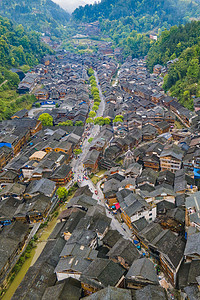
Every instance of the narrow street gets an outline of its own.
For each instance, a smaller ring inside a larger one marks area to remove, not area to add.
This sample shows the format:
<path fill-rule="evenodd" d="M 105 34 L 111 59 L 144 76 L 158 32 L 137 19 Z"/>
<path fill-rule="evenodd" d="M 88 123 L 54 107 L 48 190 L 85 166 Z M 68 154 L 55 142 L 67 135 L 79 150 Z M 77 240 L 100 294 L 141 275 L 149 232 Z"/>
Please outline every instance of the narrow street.
<path fill-rule="evenodd" d="M 73 159 L 71 164 L 74 175 L 74 181 L 78 183 L 80 187 L 87 185 L 88 185 L 90 189 L 93 193 L 93 198 L 100 201 L 100 197 L 95 194 L 96 187 L 90 179 L 90 178 L 82 180 L 85 175 L 87 176 L 87 171 L 84 169 L 83 162 L 90 149 L 90 144 L 87 139 L 94 138 L 100 133 L 100 126 L 98 125 L 86 125 L 85 128 L 86 137 L 83 142 L 82 147 L 82 152 L 79 156 L 78 159 Z M 97 117 L 103 116 L 103 115 L 105 108 L 105 99 L 102 93 L 101 87 L 100 87 L 97 75 L 95 71 L 95 75 L 99 91 L 99 93 L 101 100 L 98 111 L 97 112 Z"/>
<path fill-rule="evenodd" d="M 120 72 L 119 65 L 118 63 L 118 70 L 117 75 L 114 82 L 113 82 L 112 86 L 115 87 L 118 85 Z"/>
<path fill-rule="evenodd" d="M 89 138 L 93 138 L 97 136 L 100 132 L 100 126 L 98 125 L 91 125 L 90 128 L 87 124 L 84 131 L 90 134 L 87 136 L 83 142 L 82 147 L 82 152 L 79 156 L 78 159 L 73 159 L 71 164 L 74 175 L 74 182 L 78 182 L 79 187 L 82 187 L 88 185 L 90 190 L 93 194 L 93 198 L 97 200 L 99 204 L 105 207 L 104 196 L 104 195 L 100 187 L 102 181 L 98 182 L 96 186 L 94 184 L 91 179 L 87 176 L 87 171 L 88 170 L 84 169 L 83 163 L 84 159 L 88 153 L 90 148 L 90 144 L 88 141 Z M 127 239 L 131 239 L 132 235 L 132 233 L 126 224 L 120 224 L 113 214 L 109 212 L 107 208 L 106 209 L 106 216 L 112 219 L 111 226 L 111 228 L 118 231 L 123 237 Z M 102 93 L 101 87 L 100 87 L 97 75 L 95 71 L 95 75 L 98 86 L 100 98 L 101 98 L 101 102 L 99 108 L 97 112 L 97 117 L 103 116 L 103 115 L 105 108 L 105 99 Z M 94 194 L 96 189 L 98 191 L 98 195 Z M 70 183 L 65 187 L 68 187 L 72 184 Z M 89 179 L 83 179 L 83 177 L 87 177 Z"/>

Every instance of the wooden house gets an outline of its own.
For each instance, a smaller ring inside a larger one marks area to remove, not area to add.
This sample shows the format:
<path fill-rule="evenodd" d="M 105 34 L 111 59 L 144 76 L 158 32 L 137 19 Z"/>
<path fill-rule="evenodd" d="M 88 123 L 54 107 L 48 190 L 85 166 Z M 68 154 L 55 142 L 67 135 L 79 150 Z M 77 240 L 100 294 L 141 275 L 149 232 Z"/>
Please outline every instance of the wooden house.
<path fill-rule="evenodd" d="M 64 186 L 71 180 L 72 176 L 72 170 L 70 166 L 70 165 L 63 164 L 62 166 L 61 166 L 53 172 L 53 174 L 48 178 L 51 180 L 55 182 L 56 182 L 56 186 Z"/>
<path fill-rule="evenodd" d="M 85 167 L 86 168 L 91 171 L 94 172 L 96 172 L 98 169 L 98 164 L 100 157 L 100 152 L 95 149 L 94 149 L 90 151 L 89 151 L 84 160 L 83 163 Z"/>

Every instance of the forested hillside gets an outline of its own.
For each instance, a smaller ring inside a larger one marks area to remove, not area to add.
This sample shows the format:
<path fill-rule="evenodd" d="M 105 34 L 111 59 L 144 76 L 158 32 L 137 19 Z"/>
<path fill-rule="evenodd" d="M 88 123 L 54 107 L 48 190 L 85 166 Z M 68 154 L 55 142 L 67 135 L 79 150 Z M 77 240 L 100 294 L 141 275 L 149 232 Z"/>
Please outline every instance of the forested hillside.
<path fill-rule="evenodd" d="M 34 96 L 26 95 L 21 97 L 17 94 L 16 89 L 19 82 L 19 78 L 17 74 L 11 72 L 10 69 L 12 67 L 22 67 L 22 69 L 28 69 L 32 66 L 39 63 L 41 58 L 46 54 L 50 54 L 54 52 L 45 44 L 41 43 L 40 38 L 40 34 L 33 32 L 26 32 L 22 25 L 15 25 L 9 20 L 0 16 L 0 119 L 8 118 L 16 111 L 25 107 L 29 109 L 31 105 L 35 100 Z"/>
<path fill-rule="evenodd" d="M 200 58 L 200 22 L 194 21 L 185 25 L 175 26 L 168 31 L 167 30 L 163 32 L 158 40 L 151 48 L 148 54 L 147 62 L 148 68 L 152 71 L 154 65 L 158 64 L 165 65 L 168 61 L 173 59 L 178 58 L 178 61 L 171 65 L 168 73 L 165 77 L 163 86 L 166 91 L 170 91 L 170 95 L 177 97 L 182 104 L 191 110 L 193 107 L 193 96 L 200 96 L 200 64 L 199 66 Z"/>
<path fill-rule="evenodd" d="M 26 28 L 40 32 L 50 32 L 55 35 L 59 35 L 59 27 L 62 23 L 64 26 L 69 19 L 69 14 L 52 1 L 50 0 L 0 0 L 0 15 L 4 16 L 19 24 L 21 24 Z"/>
<path fill-rule="evenodd" d="M 45 44 L 41 43 L 39 34 L 35 32 L 26 32 L 22 25 L 15 25 L 9 20 L 0 16 L 0 66 L 6 67 L 23 65 L 25 64 L 31 66 L 38 63 L 43 56 L 48 53 L 52 53 L 52 50 Z"/>
<path fill-rule="evenodd" d="M 87 22 L 92 22 L 98 20 L 99 18 L 113 20 L 121 20 L 124 25 L 128 24 L 135 30 L 139 32 L 146 32 L 155 28 L 167 28 L 176 24 L 183 23 L 187 21 L 192 17 L 198 17 L 200 12 L 200 7 L 197 1 L 179 0 L 125 0 L 102 0 L 100 3 L 92 5 L 87 5 L 79 8 L 74 11 L 73 16 L 76 20 Z"/>
<path fill-rule="evenodd" d="M 182 104 L 189 109 L 193 109 L 193 97 L 195 96 L 200 97 L 200 64 L 199 66 L 200 58 L 200 43 L 183 51 L 181 55 L 179 56 L 179 60 L 171 66 L 169 72 L 164 79 L 164 83 L 163 87 L 166 91 L 169 90 L 171 95 L 177 97 Z"/>
<path fill-rule="evenodd" d="M 198 17 L 200 13 L 200 5 L 198 1 L 178 0 L 129 0 L 125 1 L 121 0 L 102 0 L 100 3 L 83 7 L 76 9 L 73 14 L 73 18 L 77 21 L 88 22 L 99 20 L 102 34 L 103 36 L 111 39 L 115 47 L 122 47 L 125 56 L 131 55 L 134 57 L 143 57 L 147 54 L 153 43 L 149 38 L 149 34 L 153 32 L 160 34 L 163 30 L 168 29 L 177 24 L 184 24 L 192 18 Z"/>
<path fill-rule="evenodd" d="M 131 30 L 133 29 L 128 24 L 124 25 L 120 19 L 120 21 L 116 20 L 111 21 L 107 20 L 101 20 L 101 29 L 102 35 L 110 38 L 113 43 L 115 47 L 122 47 L 124 56 L 132 55 L 134 57 L 144 57 L 148 52 L 153 42 L 149 37 L 147 34 L 143 34 L 139 33 L 135 30 Z"/>
<path fill-rule="evenodd" d="M 166 64 L 169 60 L 173 59 L 178 58 L 181 53 L 186 49 L 200 42 L 200 22 L 196 21 L 191 22 L 185 25 L 173 26 L 169 31 L 167 30 L 163 31 L 158 40 L 150 50 L 148 54 L 148 66 L 151 71 L 155 64 Z"/>

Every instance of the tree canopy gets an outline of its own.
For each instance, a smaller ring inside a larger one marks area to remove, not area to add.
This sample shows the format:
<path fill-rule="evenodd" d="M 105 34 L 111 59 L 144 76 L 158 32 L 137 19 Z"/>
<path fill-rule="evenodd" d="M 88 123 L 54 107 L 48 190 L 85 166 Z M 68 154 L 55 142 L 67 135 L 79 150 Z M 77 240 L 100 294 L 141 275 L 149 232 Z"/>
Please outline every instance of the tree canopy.
<path fill-rule="evenodd" d="M 167 27 L 173 25 L 187 21 L 191 17 L 198 17 L 200 10 L 197 0 L 192 2 L 185 0 L 178 0 L 174 1 L 166 0 L 145 0 L 141 1 L 131 0 L 102 0 L 101 2 L 97 2 L 93 5 L 87 5 L 84 7 L 80 7 L 76 9 L 73 13 L 73 18 L 80 21 L 87 22 L 93 22 L 98 20 L 107 19 L 110 21 L 120 20 L 123 24 L 130 26 L 136 30 L 146 32 L 155 28 L 159 28 L 163 26 Z"/>
<path fill-rule="evenodd" d="M 47 113 L 44 113 L 40 115 L 38 119 L 40 121 L 41 121 L 43 126 L 53 126 L 53 117 Z"/>
<path fill-rule="evenodd" d="M 58 5 L 51 0 L 36 0 L 32 1 L 28 0 L 0 0 L 0 15 L 7 17 L 17 23 L 23 25 L 27 29 L 35 30 L 35 31 L 43 33 L 51 31 L 54 36 L 58 36 L 60 34 L 60 30 L 61 24 L 66 25 L 69 18 L 69 14 L 63 9 Z M 21 34 L 23 31 L 21 27 L 18 28 L 18 34 Z M 28 41 L 24 40 L 22 46 L 27 42 Z"/>
<path fill-rule="evenodd" d="M 162 32 L 158 40 L 151 48 L 148 54 L 147 60 L 147 64 L 148 68 L 152 71 L 154 65 L 158 64 L 165 65 L 168 61 L 179 57 L 182 53 L 186 49 L 195 45 L 199 43 L 200 27 L 200 21 L 193 21 L 185 25 L 173 26 L 170 30 L 166 30 Z"/>
<path fill-rule="evenodd" d="M 32 66 L 39 63 L 42 57 L 46 54 L 52 54 L 53 52 L 49 47 L 41 42 L 40 38 L 40 34 L 33 32 L 26 32 L 22 25 L 15 25 L 10 21 L 6 18 L 0 17 L 0 63 L 1 67 L 5 67 L 9 68 L 13 66 L 18 67 L 23 65 L 27 66 Z"/>
<path fill-rule="evenodd" d="M 89 112 L 89 117 L 92 118 L 96 117 L 96 112 L 92 111 Z"/>
<path fill-rule="evenodd" d="M 58 126 L 73 126 L 73 121 L 69 120 L 67 120 L 67 121 L 59 123 Z"/>
<path fill-rule="evenodd" d="M 123 123 L 123 116 L 121 115 L 116 115 L 115 120 L 114 118 L 113 123 L 117 123 L 118 122 Z"/>
<path fill-rule="evenodd" d="M 76 156 L 80 155 L 82 152 L 82 150 L 78 148 L 77 149 L 73 149 L 75 150 L 73 151 L 75 155 Z"/>
<path fill-rule="evenodd" d="M 75 124 L 75 126 L 84 126 L 84 123 L 81 121 L 76 121 Z"/>
<path fill-rule="evenodd" d="M 64 187 L 59 187 L 56 192 L 57 196 L 58 194 L 59 199 L 65 199 L 67 197 L 68 193 L 67 189 Z"/>
<path fill-rule="evenodd" d="M 88 71 L 87 71 L 89 76 L 92 76 L 94 74 L 94 70 L 91 68 L 89 68 Z M 94 75 L 93 77 L 95 78 Z"/>
<path fill-rule="evenodd" d="M 94 138 L 89 138 L 88 141 L 90 144 L 92 142 Z"/>
<path fill-rule="evenodd" d="M 148 53 L 147 62 L 148 66 L 151 72 L 155 64 L 167 65 L 167 61 L 172 61 L 167 74 L 164 78 L 164 82 L 163 87 L 165 91 L 169 91 L 170 95 L 178 98 L 179 102 L 189 109 L 193 109 L 193 97 L 200 97 L 200 90 L 199 86 L 200 82 L 200 43 L 199 39 L 200 33 L 200 21 L 193 21 L 185 25 L 175 26 L 170 29 L 163 32 L 156 43 L 152 47 Z"/>
<path fill-rule="evenodd" d="M 94 120 L 91 118 L 87 118 L 86 123 L 89 124 L 94 123 Z"/>

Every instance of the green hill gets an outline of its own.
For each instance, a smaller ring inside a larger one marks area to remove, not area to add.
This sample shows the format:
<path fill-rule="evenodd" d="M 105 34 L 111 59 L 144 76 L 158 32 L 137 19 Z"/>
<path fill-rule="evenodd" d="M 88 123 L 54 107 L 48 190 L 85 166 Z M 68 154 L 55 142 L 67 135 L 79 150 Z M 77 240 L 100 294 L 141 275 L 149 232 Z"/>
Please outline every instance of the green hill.
<path fill-rule="evenodd" d="M 139 32 L 145 32 L 157 28 L 172 26 L 176 24 L 183 23 L 187 21 L 192 17 L 198 17 L 200 12 L 200 6 L 197 1 L 181 0 L 112 0 L 102 0 L 100 3 L 92 5 L 86 5 L 85 7 L 81 7 L 75 10 L 73 14 L 74 19 L 81 21 L 92 22 L 101 19 L 117 20 L 122 19 L 122 23 L 130 24 L 134 30 L 136 30 Z"/>
<path fill-rule="evenodd" d="M 200 14 L 200 7 L 199 0 L 125 0 L 103 0 L 99 3 L 95 3 L 94 5 L 87 5 L 84 7 L 80 7 L 75 10 L 72 15 L 73 20 L 84 22 L 91 22 L 99 20 L 102 34 L 103 37 L 110 39 L 115 47 L 122 47 L 124 56 L 132 55 L 134 57 L 143 57 L 147 54 L 153 43 L 153 41 L 149 39 L 149 34 L 152 33 L 160 34 L 163 30 L 168 29 L 177 24 L 184 24 L 188 22 L 193 18 L 198 18 Z"/>
<path fill-rule="evenodd" d="M 9 20 L 0 16 L 0 120 L 8 118 L 15 112 L 23 108 L 30 108 L 32 103 L 35 101 L 35 97 L 30 95 L 19 96 L 16 91 L 19 81 L 18 75 L 9 71 L 13 67 L 22 67 L 22 69 L 28 69 L 32 66 L 38 64 L 43 56 L 47 54 L 51 54 L 54 52 L 46 45 L 40 42 L 40 34 L 35 32 L 31 31 L 26 32 L 22 25 L 15 25 Z"/>
<path fill-rule="evenodd" d="M 157 42 L 153 46 L 150 50 L 148 54 L 148 66 L 151 71 L 155 64 L 166 64 L 168 61 L 179 57 L 180 54 L 186 49 L 196 44 L 200 41 L 200 21 L 193 21 L 185 25 L 173 26 L 169 31 L 167 30 L 163 31 L 160 36 Z"/>
<path fill-rule="evenodd" d="M 168 61 L 173 59 L 178 58 L 178 61 L 171 65 L 168 73 L 165 77 L 163 86 L 166 91 L 170 91 L 171 95 L 177 97 L 182 104 L 187 107 L 191 109 L 193 108 L 193 96 L 200 96 L 200 26 L 200 21 L 194 21 L 185 25 L 174 26 L 168 32 L 167 30 L 162 33 L 157 42 L 153 45 L 149 51 L 147 59 L 147 64 L 150 70 L 152 71 L 154 65 L 158 64 L 165 65 Z"/>
<path fill-rule="evenodd" d="M 14 25 L 11 21 L 6 18 L 0 16 L 0 66 L 2 67 L 16 66 L 27 65 L 31 66 L 38 63 L 43 56 L 48 53 L 52 53 L 52 50 L 45 44 L 41 43 L 40 38 L 40 34 L 33 31 L 25 31 L 22 25 Z"/>
<path fill-rule="evenodd" d="M 48 0 L 0 0 L 0 15 L 6 17 L 19 24 L 21 24 L 28 29 L 35 30 L 39 32 L 43 32 L 47 33 L 50 32 L 55 35 L 58 35 L 59 31 L 59 27 L 62 23 L 64 26 L 69 19 L 69 14 L 58 5 L 53 2 L 54 1 Z"/>

